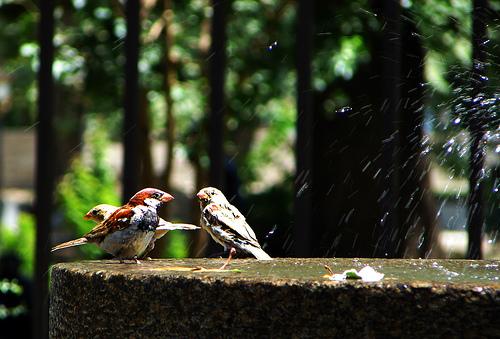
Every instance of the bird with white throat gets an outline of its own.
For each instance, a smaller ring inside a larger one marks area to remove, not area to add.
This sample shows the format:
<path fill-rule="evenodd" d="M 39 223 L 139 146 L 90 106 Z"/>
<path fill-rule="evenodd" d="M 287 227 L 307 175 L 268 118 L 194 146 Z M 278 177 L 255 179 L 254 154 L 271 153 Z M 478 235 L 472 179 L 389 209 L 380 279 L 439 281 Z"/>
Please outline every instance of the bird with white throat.
<path fill-rule="evenodd" d="M 239 251 L 250 254 L 259 260 L 272 260 L 272 258 L 263 250 L 258 242 L 254 232 L 247 222 L 245 218 L 236 207 L 230 204 L 222 192 L 214 187 L 207 187 L 200 190 L 197 195 L 200 202 L 201 214 L 201 225 L 203 229 L 209 233 L 213 240 L 222 245 L 225 249 L 230 251 L 228 259 L 220 269 L 225 269 L 228 264 L 237 251 Z"/>
<path fill-rule="evenodd" d="M 154 235 L 144 253 L 140 254 L 137 258 L 145 258 L 153 250 L 156 241 L 165 235 L 170 231 L 177 230 L 187 230 L 191 231 L 200 229 L 200 227 L 191 224 L 183 223 L 174 223 L 167 221 L 162 218 L 159 218 L 159 222 Z M 99 204 L 90 209 L 85 215 L 84 219 L 93 221 L 99 223 L 103 222 L 106 219 L 115 211 L 119 208 L 109 204 Z"/>
<path fill-rule="evenodd" d="M 89 243 L 95 243 L 102 249 L 121 261 L 124 259 L 133 259 L 138 263 L 137 258 L 144 253 L 154 236 L 159 223 L 159 218 L 157 210 L 160 206 L 174 199 L 172 195 L 155 188 L 145 188 L 138 192 L 124 205 L 118 208 L 113 212 L 104 220 L 87 233 L 80 238 L 60 244 L 52 248 L 52 252 L 58 250 L 70 247 L 82 245 Z"/>

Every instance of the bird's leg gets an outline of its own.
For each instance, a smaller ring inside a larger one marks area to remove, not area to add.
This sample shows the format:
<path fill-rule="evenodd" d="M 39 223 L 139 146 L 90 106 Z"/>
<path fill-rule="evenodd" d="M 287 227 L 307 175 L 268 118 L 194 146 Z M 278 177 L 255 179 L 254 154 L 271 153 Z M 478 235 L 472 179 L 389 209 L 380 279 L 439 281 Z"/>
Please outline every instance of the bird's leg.
<path fill-rule="evenodd" d="M 229 252 L 229 256 L 225 263 L 220 267 L 220 270 L 224 270 L 231 260 L 232 258 L 236 253 L 236 252 L 235 248 L 232 247 Z"/>
<path fill-rule="evenodd" d="M 153 239 L 149 244 L 148 246 L 144 252 L 141 256 L 140 259 L 151 260 L 152 260 L 152 258 L 146 255 L 148 254 L 154 249 L 155 245 L 155 241 Z"/>

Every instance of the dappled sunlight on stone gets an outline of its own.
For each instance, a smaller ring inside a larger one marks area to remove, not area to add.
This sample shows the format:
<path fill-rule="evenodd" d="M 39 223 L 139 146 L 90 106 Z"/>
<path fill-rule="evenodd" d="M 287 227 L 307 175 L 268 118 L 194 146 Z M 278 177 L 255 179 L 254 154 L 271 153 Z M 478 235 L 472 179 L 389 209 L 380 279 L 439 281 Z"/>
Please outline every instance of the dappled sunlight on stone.
<path fill-rule="evenodd" d="M 499 261 L 391 259 L 277 258 L 271 261 L 260 261 L 253 259 L 234 259 L 224 271 L 218 269 L 226 259 L 165 259 L 145 261 L 140 264 L 121 264 L 115 260 L 66 263 L 54 265 L 51 272 L 50 337 L 220 337 L 222 332 L 234 337 L 258 336 L 263 337 L 374 337 L 439 337 L 468 335 L 487 336 L 500 331 L 497 315 L 492 310 L 498 308 L 499 278 Z M 353 269 L 359 272 L 368 266 L 384 276 L 382 280 L 374 282 L 357 280 L 331 281 L 325 274 L 325 264 L 335 273 Z"/>

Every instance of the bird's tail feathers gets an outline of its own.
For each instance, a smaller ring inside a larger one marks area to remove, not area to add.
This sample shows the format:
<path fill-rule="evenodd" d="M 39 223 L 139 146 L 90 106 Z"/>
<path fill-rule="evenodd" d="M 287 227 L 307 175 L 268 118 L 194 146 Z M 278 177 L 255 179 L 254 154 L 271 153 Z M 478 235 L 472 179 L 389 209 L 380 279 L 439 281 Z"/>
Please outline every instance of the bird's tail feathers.
<path fill-rule="evenodd" d="M 52 252 L 62 249 L 70 247 L 79 246 L 88 243 L 88 241 L 87 239 L 82 237 L 74 240 L 62 243 L 52 248 L 51 251 Z"/>
<path fill-rule="evenodd" d="M 166 223 L 161 223 L 156 229 L 156 231 L 162 231 L 181 230 L 196 230 L 201 228 L 192 224 L 179 223 L 175 223 L 165 222 Z"/>
<path fill-rule="evenodd" d="M 256 259 L 261 260 L 272 260 L 272 257 L 271 257 L 263 250 L 259 247 L 251 246 L 252 245 L 248 246 L 245 249 L 253 255 Z"/>

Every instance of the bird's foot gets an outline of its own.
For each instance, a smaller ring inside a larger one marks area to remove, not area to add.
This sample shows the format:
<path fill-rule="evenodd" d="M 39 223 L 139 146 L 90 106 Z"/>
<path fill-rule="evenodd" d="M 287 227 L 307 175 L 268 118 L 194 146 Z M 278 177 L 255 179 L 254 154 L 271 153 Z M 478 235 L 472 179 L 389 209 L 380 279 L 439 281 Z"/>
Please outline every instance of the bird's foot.
<path fill-rule="evenodd" d="M 138 260 L 137 256 L 136 256 L 132 259 L 134 259 L 135 263 L 139 265 L 140 264 L 142 263 Z"/>
<path fill-rule="evenodd" d="M 225 270 L 227 266 L 231 260 L 232 258 L 236 253 L 236 252 L 235 248 L 231 248 L 229 254 L 229 256 L 225 263 L 218 269 L 223 270 Z"/>

